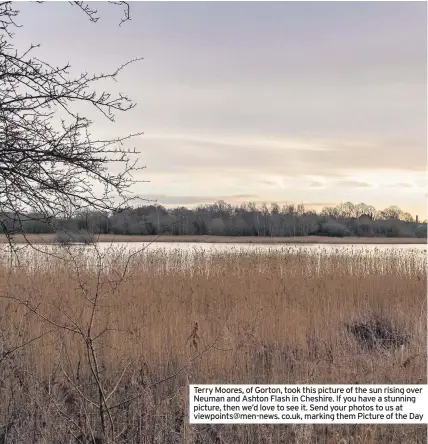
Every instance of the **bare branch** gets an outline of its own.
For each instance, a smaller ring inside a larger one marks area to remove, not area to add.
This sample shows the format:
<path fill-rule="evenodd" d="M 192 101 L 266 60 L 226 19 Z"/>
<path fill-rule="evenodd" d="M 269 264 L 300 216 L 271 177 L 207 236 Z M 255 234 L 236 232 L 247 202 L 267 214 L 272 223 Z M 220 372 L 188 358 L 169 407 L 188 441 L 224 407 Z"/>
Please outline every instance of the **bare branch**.
<path fill-rule="evenodd" d="M 7 31 L 0 38 L 0 227 L 12 245 L 14 235 L 24 232 L 21 216 L 31 209 L 36 211 L 40 217 L 57 231 L 54 216 L 64 213 L 65 207 L 71 207 L 74 213 L 87 209 L 111 212 L 126 206 L 137 197 L 132 195 L 131 187 L 138 182 L 133 175 L 144 168 L 138 165 L 136 157 L 138 151 L 127 146 L 130 140 L 144 134 L 139 132 L 110 139 L 94 138 L 90 133 L 94 122 L 76 112 L 76 105 L 84 103 L 89 104 L 110 121 L 114 123 L 116 113 L 130 111 L 137 105 L 125 94 L 114 95 L 106 91 L 96 91 L 100 81 L 111 80 L 115 81 L 123 70 L 142 58 L 135 58 L 126 62 L 110 73 L 90 74 L 85 72 L 73 78 L 69 73 L 70 64 L 55 66 L 34 56 L 37 45 L 32 45 L 24 51 L 15 48 L 12 34 L 7 30 L 16 25 L 14 20 L 20 12 L 11 7 L 11 2 L 0 2 L 0 29 Z M 75 1 L 71 4 L 78 7 L 95 23 L 98 19 L 97 11 L 84 1 Z M 111 2 L 124 8 L 124 15 L 120 24 L 130 19 L 129 4 L 125 2 Z M 5 217 L 13 220 L 12 225 L 4 222 Z M 111 164 L 117 164 L 119 168 L 112 172 Z M 58 116 L 65 115 L 58 123 Z"/>

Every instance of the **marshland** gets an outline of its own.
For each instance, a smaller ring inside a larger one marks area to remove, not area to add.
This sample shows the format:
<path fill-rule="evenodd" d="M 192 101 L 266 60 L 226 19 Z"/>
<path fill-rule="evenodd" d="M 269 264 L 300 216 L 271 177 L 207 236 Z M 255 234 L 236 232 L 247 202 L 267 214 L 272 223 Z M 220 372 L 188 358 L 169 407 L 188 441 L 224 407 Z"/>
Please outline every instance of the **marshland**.
<path fill-rule="evenodd" d="M 361 247 L 351 251 L 320 249 L 312 252 L 301 247 L 268 249 L 234 247 L 221 250 L 148 248 L 132 249 L 112 245 L 105 247 L 65 246 L 43 253 L 32 249 L 12 260 L 4 251 L 0 271 L 0 321 L 2 328 L 0 369 L 2 374 L 0 420 L 4 442 L 25 443 L 89 442 L 146 443 L 363 443 L 426 443 L 426 426 L 402 425 L 240 425 L 192 426 L 188 424 L 188 383 L 308 383 L 425 384 L 427 351 L 426 266 L 426 249 L 388 248 L 367 250 Z"/>
<path fill-rule="evenodd" d="M 400 425 L 334 424 L 328 412 L 324 424 L 189 424 L 189 384 L 427 384 L 426 55 L 427 6 L 424 2 L 101 2 L 28 2 L 0 1 L 0 444 L 427 444 L 427 424 Z"/>

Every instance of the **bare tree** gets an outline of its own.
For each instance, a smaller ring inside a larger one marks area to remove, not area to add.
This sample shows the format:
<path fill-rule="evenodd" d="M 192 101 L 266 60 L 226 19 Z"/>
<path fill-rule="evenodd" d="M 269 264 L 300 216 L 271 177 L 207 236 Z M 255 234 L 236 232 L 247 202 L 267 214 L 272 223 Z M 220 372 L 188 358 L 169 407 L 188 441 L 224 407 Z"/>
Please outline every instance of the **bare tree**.
<path fill-rule="evenodd" d="M 381 216 L 386 220 L 399 220 L 403 212 L 400 208 L 394 205 L 388 207 L 381 212 Z"/>
<path fill-rule="evenodd" d="M 96 91 L 98 82 L 107 79 L 115 80 L 125 67 L 139 59 L 128 61 L 110 74 L 90 74 L 85 72 L 74 78 L 69 72 L 70 64 L 55 66 L 36 57 L 37 44 L 23 50 L 15 47 L 13 29 L 20 25 L 16 22 L 19 12 L 10 1 L 0 2 L 0 229 L 11 239 L 15 233 L 23 231 L 22 216 L 30 211 L 45 223 L 52 224 L 55 216 L 78 212 L 86 209 L 109 211 L 120 209 L 131 199 L 130 188 L 135 182 L 132 173 L 140 169 L 135 160 L 136 151 L 125 147 L 125 141 L 140 133 L 109 139 L 96 139 L 90 133 L 93 121 L 75 111 L 75 106 L 84 103 L 93 107 L 112 123 L 116 113 L 130 111 L 136 104 L 123 93 L 115 96 L 105 91 Z M 69 2 L 78 7 L 94 22 L 98 21 L 97 11 L 83 1 Z M 129 6 L 126 2 L 110 2 L 123 7 L 124 16 L 120 24 L 130 19 Z M 119 164 L 114 173 L 108 167 L 111 162 Z"/>
<path fill-rule="evenodd" d="M 410 213 L 406 212 L 402 212 L 400 216 L 400 219 L 406 222 L 414 222 L 413 216 Z"/>

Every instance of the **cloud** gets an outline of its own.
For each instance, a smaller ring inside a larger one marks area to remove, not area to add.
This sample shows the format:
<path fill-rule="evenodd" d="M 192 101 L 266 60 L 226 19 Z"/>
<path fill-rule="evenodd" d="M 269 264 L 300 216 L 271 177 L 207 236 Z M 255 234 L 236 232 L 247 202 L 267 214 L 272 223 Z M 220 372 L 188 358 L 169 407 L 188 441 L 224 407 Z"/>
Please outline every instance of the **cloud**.
<path fill-rule="evenodd" d="M 231 205 L 238 205 L 242 203 L 254 202 L 256 205 L 276 203 L 282 205 L 303 203 L 306 208 L 322 207 L 327 206 L 334 206 L 338 204 L 334 202 L 295 202 L 291 199 L 287 200 L 275 199 L 264 199 L 262 196 L 254 194 L 219 195 L 207 195 L 203 196 L 199 195 L 179 195 L 157 194 L 149 194 L 144 196 L 150 201 L 143 203 L 148 205 L 154 203 L 168 207 L 187 206 L 189 207 L 197 205 L 212 204 L 218 201 L 222 200 Z"/>
<path fill-rule="evenodd" d="M 277 187 L 278 185 L 277 181 L 266 179 L 267 180 L 262 179 L 258 181 L 260 182 L 259 183 L 263 185 L 267 185 L 273 187 Z"/>
<path fill-rule="evenodd" d="M 325 187 L 325 183 L 318 181 L 314 181 L 310 182 L 308 186 L 311 188 L 323 188 Z"/>
<path fill-rule="evenodd" d="M 403 182 L 399 182 L 401 183 L 396 183 L 389 185 L 390 187 L 405 188 L 413 188 L 414 186 L 412 184 Z"/>
<path fill-rule="evenodd" d="M 338 205 L 337 204 L 337 202 L 299 202 L 296 204 L 300 203 L 304 203 L 302 204 L 306 207 L 305 208 L 317 207 L 334 206 Z M 288 204 L 291 202 L 289 201 L 278 201 L 277 203 L 282 205 L 283 204 Z M 296 205 L 295 201 L 294 204 Z"/>
<path fill-rule="evenodd" d="M 144 196 L 150 200 L 155 200 L 157 204 L 168 206 L 175 205 L 180 206 L 204 204 L 211 204 L 221 200 L 222 200 L 230 204 L 256 200 L 254 199 L 260 199 L 260 196 L 251 194 L 223 195 L 212 195 L 208 196 L 194 195 L 178 195 L 156 194 L 151 194 Z"/>
<path fill-rule="evenodd" d="M 96 136 L 101 139 L 143 130 L 147 135 L 129 142 L 131 150 L 135 144 L 146 170 L 136 173 L 135 179 L 150 180 L 150 184 L 136 184 L 136 191 L 143 196 L 157 196 L 173 205 L 191 205 L 205 199 L 239 200 L 241 196 L 251 196 L 248 200 L 274 200 L 289 197 L 291 201 L 340 201 L 354 198 L 364 201 L 371 199 L 382 207 L 392 204 L 420 206 L 426 187 L 426 120 L 426 4 L 410 2 L 260 3 L 179 3 L 166 7 L 158 2 L 135 3 L 134 18 L 120 34 L 112 31 L 117 18 L 113 12 L 94 27 L 66 5 L 51 3 L 42 13 L 38 5 L 24 4 L 15 43 L 25 48 L 35 34 L 41 46 L 37 55 L 55 64 L 70 62 L 75 73 L 86 71 L 106 72 L 141 54 L 145 62 L 130 65 L 108 91 L 126 93 L 139 104 L 130 113 L 118 113 L 115 125 L 94 116 Z M 74 44 L 65 53 L 63 49 L 71 39 Z M 414 190 L 407 187 L 405 183 L 414 183 Z"/>
<path fill-rule="evenodd" d="M 408 146 L 391 146 L 389 139 L 380 139 L 373 136 L 360 136 L 360 140 L 336 139 L 328 140 L 302 136 L 298 138 L 283 135 L 267 138 L 255 135 L 248 137 L 210 136 L 191 136 L 187 137 L 171 135 L 167 136 L 153 135 L 139 141 L 142 162 L 148 167 L 145 173 L 149 175 L 167 171 L 170 174 L 198 176 L 208 174 L 223 176 L 232 174 L 237 175 L 245 173 L 264 175 L 272 174 L 293 177 L 312 175 L 330 177 L 348 173 L 357 174 L 362 171 L 382 172 L 390 170 L 417 173 L 426 170 L 426 161 L 425 148 L 416 143 Z"/>
<path fill-rule="evenodd" d="M 320 207 L 331 206 L 335 206 L 339 204 L 336 202 L 310 202 L 308 203 L 304 203 L 305 207 Z"/>
<path fill-rule="evenodd" d="M 345 180 L 341 181 L 335 181 L 334 186 L 338 187 L 342 187 L 361 188 L 369 188 L 373 186 L 370 183 L 358 181 L 350 180 Z"/>

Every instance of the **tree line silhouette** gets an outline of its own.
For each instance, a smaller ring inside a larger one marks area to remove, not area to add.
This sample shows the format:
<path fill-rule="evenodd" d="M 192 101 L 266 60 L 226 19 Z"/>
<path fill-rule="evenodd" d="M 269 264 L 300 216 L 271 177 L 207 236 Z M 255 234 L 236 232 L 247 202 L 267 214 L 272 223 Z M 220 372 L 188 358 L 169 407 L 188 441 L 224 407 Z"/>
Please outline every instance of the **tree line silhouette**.
<path fill-rule="evenodd" d="M 35 233 L 40 234 L 57 232 L 60 240 L 62 233 L 80 233 L 136 235 L 158 235 L 162 234 L 181 235 L 257 236 L 278 236 L 283 237 L 319 235 L 341 237 L 350 236 L 385 237 L 426 237 L 427 231 L 426 220 L 422 223 L 396 206 L 392 206 L 380 211 L 371 206 L 361 203 L 356 205 L 348 202 L 332 207 L 325 207 L 318 213 L 313 210 L 306 209 L 304 205 L 287 204 L 281 206 L 276 203 L 267 204 L 245 203 L 238 205 L 231 205 L 221 200 L 213 204 L 198 206 L 194 208 L 179 207 L 169 208 L 156 204 L 144 205 L 108 212 L 87 210 L 73 215 L 64 214 L 50 218 L 47 222 L 44 214 L 41 218 L 36 212 L 21 213 L 1 213 L 0 218 L 0 231 L 16 234 L 23 233 Z"/>

